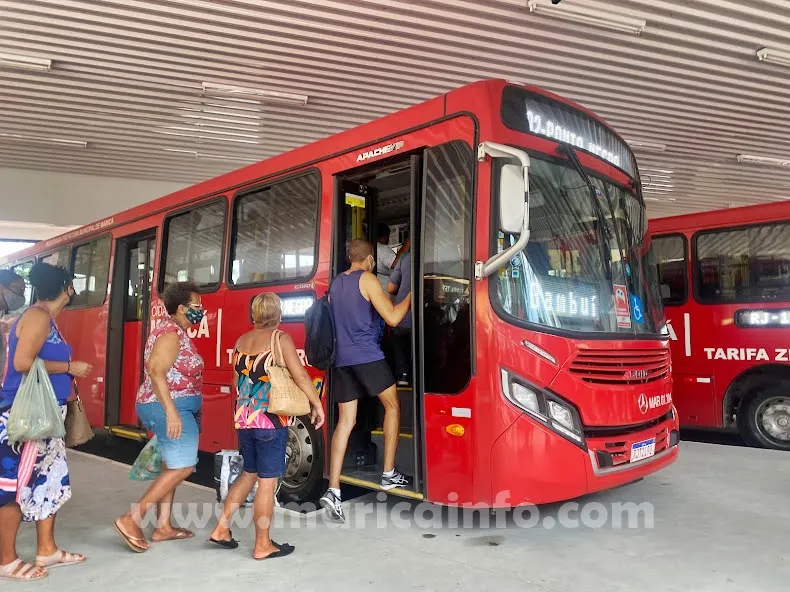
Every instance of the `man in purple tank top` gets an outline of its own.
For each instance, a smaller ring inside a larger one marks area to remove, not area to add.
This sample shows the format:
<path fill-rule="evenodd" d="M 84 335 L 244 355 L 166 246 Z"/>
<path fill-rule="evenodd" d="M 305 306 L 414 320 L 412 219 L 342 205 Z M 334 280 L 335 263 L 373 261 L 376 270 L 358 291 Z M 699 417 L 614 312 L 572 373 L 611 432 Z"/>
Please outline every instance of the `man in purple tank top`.
<path fill-rule="evenodd" d="M 331 378 L 332 389 L 339 406 L 339 419 L 333 436 L 331 448 L 329 488 L 319 502 L 335 519 L 344 520 L 339 487 L 339 481 L 349 438 L 356 422 L 357 402 L 364 397 L 378 397 L 385 409 L 384 428 L 385 450 L 381 487 L 385 490 L 408 486 L 408 480 L 395 469 L 395 457 L 400 426 L 400 407 L 394 377 L 379 344 L 380 318 L 393 327 L 397 327 L 409 312 L 411 298 L 406 298 L 395 306 L 374 273 L 375 258 L 373 245 L 363 240 L 352 240 L 348 250 L 351 268 L 337 277 L 331 285 L 329 299 L 333 310 L 336 338 L 336 359 Z"/>

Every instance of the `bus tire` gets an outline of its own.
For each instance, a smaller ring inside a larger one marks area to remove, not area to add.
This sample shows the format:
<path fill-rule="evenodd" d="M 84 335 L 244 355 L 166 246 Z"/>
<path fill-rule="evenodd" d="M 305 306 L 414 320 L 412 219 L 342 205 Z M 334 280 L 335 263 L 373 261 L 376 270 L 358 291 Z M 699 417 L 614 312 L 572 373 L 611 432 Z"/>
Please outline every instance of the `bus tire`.
<path fill-rule="evenodd" d="M 790 380 L 779 380 L 771 383 L 763 383 L 751 394 L 746 396 L 740 403 L 737 418 L 737 427 L 742 437 L 750 446 L 764 448 L 790 451 Z"/>
<path fill-rule="evenodd" d="M 279 501 L 284 504 L 316 504 L 323 493 L 326 485 L 323 473 L 324 449 L 324 442 L 322 433 L 315 429 L 310 420 L 309 416 L 294 418 L 294 425 L 289 427 L 289 437 L 287 447 L 286 471 L 279 489 Z"/>

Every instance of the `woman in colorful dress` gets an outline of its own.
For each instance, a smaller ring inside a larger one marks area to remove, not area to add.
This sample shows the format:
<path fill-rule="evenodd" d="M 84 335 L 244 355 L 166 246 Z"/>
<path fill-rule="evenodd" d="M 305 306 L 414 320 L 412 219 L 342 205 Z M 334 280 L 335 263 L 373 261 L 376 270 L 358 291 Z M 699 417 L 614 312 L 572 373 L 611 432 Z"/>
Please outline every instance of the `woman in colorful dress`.
<path fill-rule="evenodd" d="M 219 522 L 210 537 L 210 541 L 224 548 L 235 549 L 239 544 L 232 536 L 229 525 L 233 515 L 247 498 L 257 481 L 258 485 L 253 506 L 256 537 L 252 558 L 259 560 L 288 556 L 296 549 L 291 545 L 274 543 L 270 537 L 270 526 L 274 508 L 274 498 L 277 482 L 285 473 L 286 446 L 288 439 L 288 418 L 274 415 L 267 411 L 270 384 L 265 368 L 267 359 L 271 354 L 272 335 L 279 340 L 282 356 L 277 355 L 276 362 L 287 367 L 294 381 L 309 399 L 311 407 L 311 421 L 317 430 L 324 424 L 324 411 L 311 380 L 301 363 L 292 339 L 285 333 L 278 330 L 281 319 L 281 302 L 276 294 L 267 293 L 258 295 L 253 301 L 251 310 L 254 329 L 239 337 L 233 355 L 237 401 L 235 419 L 240 451 L 243 458 L 243 471 L 229 489 Z"/>
<path fill-rule="evenodd" d="M 114 528 L 131 550 L 140 553 L 151 548 L 141 528 L 143 519 L 152 507 L 156 508 L 157 522 L 151 538 L 153 542 L 187 539 L 195 536 L 192 531 L 174 526 L 171 521 L 171 512 L 176 489 L 193 472 L 198 460 L 199 425 L 198 420 L 202 402 L 202 375 L 204 363 L 187 332 L 190 327 L 201 322 L 205 313 L 197 287 L 190 283 L 170 284 L 163 293 L 163 301 L 169 317 L 153 328 L 148 338 L 144 354 L 145 364 L 144 381 L 138 392 L 136 410 L 141 421 L 157 438 L 162 458 L 162 471 L 132 510 L 116 519 Z"/>
<path fill-rule="evenodd" d="M 10 329 L 8 340 L 8 367 L 0 397 L 0 579 L 35 580 L 46 577 L 48 569 L 82 563 L 86 558 L 82 555 L 63 551 L 56 544 L 54 534 L 56 513 L 71 498 L 71 492 L 64 439 L 55 438 L 9 444 L 6 429 L 10 409 L 25 372 L 29 371 L 37 357 L 43 360 L 58 402 L 65 417 L 67 401 L 72 393 L 72 378 L 86 376 L 93 369 L 85 362 L 71 360 L 71 347 L 65 342 L 54 320 L 75 295 L 71 275 L 65 268 L 39 263 L 31 268 L 29 279 L 37 295 L 37 303 L 22 314 Z M 15 542 L 21 520 L 37 523 L 37 555 L 33 565 L 23 561 L 16 555 Z"/>

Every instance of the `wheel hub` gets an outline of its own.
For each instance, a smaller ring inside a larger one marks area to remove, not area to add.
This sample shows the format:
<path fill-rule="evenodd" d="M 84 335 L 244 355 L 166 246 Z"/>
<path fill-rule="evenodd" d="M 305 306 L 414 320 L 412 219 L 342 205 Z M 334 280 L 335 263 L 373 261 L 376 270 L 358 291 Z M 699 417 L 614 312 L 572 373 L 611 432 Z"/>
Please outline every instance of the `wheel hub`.
<path fill-rule="evenodd" d="M 790 399 L 782 397 L 775 397 L 765 401 L 758 409 L 756 414 L 757 423 L 764 431 L 767 436 L 782 443 L 786 443 L 790 442 Z"/>
<path fill-rule="evenodd" d="M 313 444 L 309 431 L 302 421 L 297 418 L 293 425 L 289 427 L 288 441 L 286 447 L 286 467 L 282 485 L 286 488 L 296 488 L 305 482 L 310 474 L 313 462 Z"/>

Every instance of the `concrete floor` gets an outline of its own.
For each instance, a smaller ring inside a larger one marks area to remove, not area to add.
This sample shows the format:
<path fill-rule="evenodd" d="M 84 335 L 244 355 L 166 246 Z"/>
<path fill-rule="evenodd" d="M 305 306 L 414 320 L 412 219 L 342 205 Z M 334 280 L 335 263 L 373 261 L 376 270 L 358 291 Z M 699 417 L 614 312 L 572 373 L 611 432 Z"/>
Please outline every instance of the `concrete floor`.
<path fill-rule="evenodd" d="M 790 518 L 790 457 L 787 453 L 683 442 L 680 460 L 666 471 L 626 487 L 579 500 L 582 504 L 598 502 L 608 509 L 616 502 L 652 503 L 654 508 L 654 528 L 561 527 L 558 523 L 565 514 L 560 506 L 540 508 L 540 526 L 521 528 L 510 519 L 504 528 L 451 527 L 445 515 L 443 528 L 431 527 L 432 509 L 417 508 L 421 524 L 377 526 L 378 517 L 369 514 L 363 525 L 362 514 L 377 499 L 374 493 L 352 502 L 347 510 L 352 527 L 339 529 L 312 515 L 294 518 L 286 512 L 278 512 L 274 540 L 296 544 L 297 552 L 288 558 L 259 563 L 250 559 L 252 527 L 236 527 L 234 534 L 242 543 L 239 549 L 228 552 L 205 543 L 213 519 L 190 541 L 162 543 L 140 556 L 126 550 L 112 528 L 112 519 L 133 501 L 145 485 L 128 481 L 123 465 L 74 452 L 70 457 L 74 496 L 58 518 L 58 540 L 64 548 L 89 555 L 87 564 L 54 571 L 41 583 L 19 585 L 19 589 L 85 592 L 91 584 L 110 590 L 152 589 L 189 590 L 243 589 L 245 585 L 279 591 L 419 590 L 423 591 L 486 590 L 530 592 L 675 591 L 787 591 L 790 580 L 787 547 Z M 189 484 L 180 491 L 179 500 L 210 509 L 215 499 L 213 491 Z M 24 525 L 18 544 L 20 554 L 29 559 L 34 553 L 34 529 Z M 383 507 L 390 508 L 403 501 L 392 497 Z M 411 502 L 401 517 L 415 516 Z M 555 527 L 547 527 L 545 517 L 554 518 Z M 571 518 L 583 515 L 572 508 Z"/>

